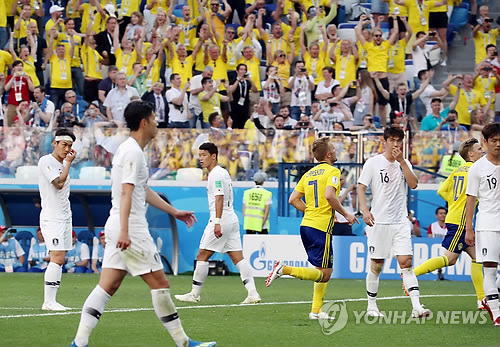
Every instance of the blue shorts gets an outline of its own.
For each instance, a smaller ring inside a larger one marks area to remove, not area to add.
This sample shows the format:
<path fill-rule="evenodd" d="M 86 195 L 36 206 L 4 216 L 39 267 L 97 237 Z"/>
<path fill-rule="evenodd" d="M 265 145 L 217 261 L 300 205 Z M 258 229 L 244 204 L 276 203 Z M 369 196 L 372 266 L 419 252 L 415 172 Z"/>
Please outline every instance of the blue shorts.
<path fill-rule="evenodd" d="M 308 260 L 313 266 L 323 268 L 333 268 L 333 262 L 332 235 L 320 230 L 306 226 L 300 226 L 300 233 L 303 244 L 308 256 Z"/>
<path fill-rule="evenodd" d="M 465 243 L 465 225 L 458 225 L 454 224 L 446 223 L 447 230 L 447 234 L 446 234 L 442 243 L 442 246 L 449 251 L 455 253 L 459 254 L 466 248 L 470 246 Z"/>

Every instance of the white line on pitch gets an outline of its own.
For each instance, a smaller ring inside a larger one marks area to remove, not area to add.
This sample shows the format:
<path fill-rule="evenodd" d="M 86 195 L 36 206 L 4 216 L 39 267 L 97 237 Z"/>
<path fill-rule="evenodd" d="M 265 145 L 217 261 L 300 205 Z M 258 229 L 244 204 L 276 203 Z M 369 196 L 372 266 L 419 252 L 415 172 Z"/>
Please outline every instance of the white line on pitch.
<path fill-rule="evenodd" d="M 245 305 L 241 304 L 206 305 L 200 305 L 177 307 L 177 310 L 192 309 L 217 308 L 238 307 L 250 307 L 270 305 L 281 305 L 310 304 L 312 301 L 290 301 L 288 302 L 261 302 L 261 303 Z M 33 314 L 2 315 L 0 319 L 21 318 L 55 316 L 59 316 L 80 314 L 81 312 L 80 307 L 74 311 L 56 312 Z M 153 308 L 120 308 L 114 309 L 105 310 L 105 313 L 130 312 L 147 311 L 153 311 Z M 475 294 L 438 294 L 432 295 L 420 295 L 421 298 L 448 297 L 466 297 L 475 296 Z M 358 302 L 367 301 L 367 298 L 347 298 L 349 299 L 325 300 L 325 302 L 336 302 L 340 301 L 349 302 Z M 407 296 L 392 296 L 388 297 L 382 297 L 376 299 L 378 300 L 408 299 Z M 40 308 L 24 308 L 16 307 L 18 308 L 0 307 L 0 310 L 37 310 Z"/>

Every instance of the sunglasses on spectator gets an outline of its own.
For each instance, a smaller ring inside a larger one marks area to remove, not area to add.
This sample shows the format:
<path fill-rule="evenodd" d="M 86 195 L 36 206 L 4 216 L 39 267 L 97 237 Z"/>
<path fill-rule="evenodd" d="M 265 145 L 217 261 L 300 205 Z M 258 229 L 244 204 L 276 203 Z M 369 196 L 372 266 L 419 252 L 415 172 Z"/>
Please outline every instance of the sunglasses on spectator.
<path fill-rule="evenodd" d="M 280 54 L 279 57 L 286 57 L 286 55 L 284 54 Z"/>
<path fill-rule="evenodd" d="M 494 20 L 490 18 L 486 18 L 485 17 L 484 22 L 492 23 L 493 21 Z"/>
<path fill-rule="evenodd" d="M 376 37 L 380 37 L 383 35 L 379 34 L 375 34 L 372 36 Z"/>
<path fill-rule="evenodd" d="M 218 8 L 219 4 L 212 4 L 209 6 L 217 6 Z"/>
<path fill-rule="evenodd" d="M 233 31 L 227 31 L 227 34 L 235 34 L 235 32 Z"/>

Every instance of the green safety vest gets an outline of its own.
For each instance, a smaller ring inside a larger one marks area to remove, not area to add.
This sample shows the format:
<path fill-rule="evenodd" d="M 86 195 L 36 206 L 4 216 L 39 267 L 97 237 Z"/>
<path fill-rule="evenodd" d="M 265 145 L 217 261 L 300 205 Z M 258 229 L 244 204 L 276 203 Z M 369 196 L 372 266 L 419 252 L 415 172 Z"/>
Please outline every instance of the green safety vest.
<path fill-rule="evenodd" d="M 263 228 L 263 218 L 264 219 L 266 203 L 272 196 L 272 193 L 263 188 L 252 188 L 244 192 L 244 202 L 245 206 L 244 221 L 244 230 L 251 230 L 261 232 Z M 269 232 L 269 217 L 264 226 L 264 229 L 267 229 Z"/>
<path fill-rule="evenodd" d="M 441 164 L 440 172 L 444 174 L 450 175 L 453 171 L 455 169 L 462 165 L 466 162 L 458 153 L 456 153 L 451 161 L 451 164 L 450 161 L 451 155 L 444 155 L 442 159 Z"/>

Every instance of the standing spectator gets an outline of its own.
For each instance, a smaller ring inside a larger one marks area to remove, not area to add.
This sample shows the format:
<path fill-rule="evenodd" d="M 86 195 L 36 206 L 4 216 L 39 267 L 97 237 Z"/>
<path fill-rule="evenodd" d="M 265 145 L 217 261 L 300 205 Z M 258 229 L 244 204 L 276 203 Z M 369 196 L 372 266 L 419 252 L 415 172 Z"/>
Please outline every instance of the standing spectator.
<path fill-rule="evenodd" d="M 164 94 L 164 84 L 160 82 L 156 82 L 142 97 L 142 99 L 151 103 L 155 106 L 155 118 L 158 124 L 158 128 L 168 128 L 168 119 L 169 109 L 168 105 L 167 100 Z"/>
<path fill-rule="evenodd" d="M 266 69 L 266 73 L 267 79 L 262 84 L 263 97 L 271 102 L 271 109 L 273 114 L 278 114 L 280 109 L 281 95 L 285 92 L 279 75 L 278 74 L 278 67 L 272 65 L 268 65 Z"/>
<path fill-rule="evenodd" d="M 128 79 L 127 85 L 135 88 L 140 96 L 144 95 L 145 92 L 147 92 L 148 88 L 146 85 L 146 79 L 151 70 L 154 61 L 155 60 L 151 59 L 146 68 L 139 62 L 135 62 L 133 65 L 133 73 Z"/>
<path fill-rule="evenodd" d="M 103 69 L 103 75 L 105 76 L 109 67 L 116 64 L 115 51 L 113 45 L 113 37 L 117 24 L 117 19 L 113 17 L 109 17 L 106 21 L 106 30 L 98 33 L 95 37 L 96 45 L 96 49 L 103 58 L 103 63 L 102 61 Z"/>
<path fill-rule="evenodd" d="M 268 234 L 270 229 L 269 217 L 272 200 L 272 193 L 262 187 L 267 178 L 267 174 L 259 171 L 252 177 L 256 185 L 255 187 L 244 191 L 242 212 L 244 219 L 243 227 L 247 234 Z"/>
<path fill-rule="evenodd" d="M 45 272 L 46 269 L 50 260 L 50 256 L 45 244 L 45 241 L 42 233 L 39 226 L 36 233 L 36 237 L 31 238 L 31 242 L 30 249 L 28 255 L 28 262 L 30 267 L 28 272 Z"/>
<path fill-rule="evenodd" d="M 354 125 L 359 126 L 363 124 L 364 117 L 368 114 L 371 116 L 373 114 L 375 102 L 377 95 L 374 83 L 367 70 L 359 70 L 359 78 L 357 82 L 357 95 L 359 95 L 359 98 L 356 104 L 353 117 L 354 121 Z"/>
<path fill-rule="evenodd" d="M 81 53 L 84 70 L 84 91 L 83 95 L 85 100 L 89 103 L 99 99 L 99 86 L 103 78 L 101 71 L 101 65 L 103 58 L 96 49 L 97 47 L 95 37 L 91 33 L 91 25 L 89 24 L 83 46 L 82 45 Z"/>
<path fill-rule="evenodd" d="M 320 46 L 320 41 L 308 42 L 308 50 L 304 38 L 304 31 L 305 23 L 303 23 L 301 27 L 300 38 L 301 55 L 305 63 L 305 67 L 314 79 L 315 86 L 316 85 L 323 80 L 322 70 L 326 65 L 329 61 L 328 60 L 327 53 L 328 45 L 324 44 Z M 322 25 L 319 29 L 322 34 L 323 42 L 327 40 L 326 32 Z"/>
<path fill-rule="evenodd" d="M 62 44 L 66 47 L 66 52 L 70 52 L 71 48 L 73 48 L 73 53 L 69 57 L 71 61 L 71 76 L 73 84 L 73 88 L 77 91 L 80 96 L 84 96 L 84 76 L 81 68 L 82 64 L 81 57 L 81 49 L 83 41 L 81 35 L 75 31 L 75 20 L 72 18 L 67 18 L 65 21 L 65 29 L 63 33 L 58 33 L 57 38 L 57 44 Z"/>
<path fill-rule="evenodd" d="M 51 28 L 55 26 L 57 31 L 61 33 L 64 31 L 64 20 L 62 17 L 64 9 L 65 8 L 58 5 L 52 5 L 49 10 L 50 15 L 50 19 L 46 22 L 45 27 L 45 32 L 48 33 L 50 32 Z"/>
<path fill-rule="evenodd" d="M 14 238 L 12 233 L 8 229 L 6 226 L 0 225 L 0 272 L 26 272 L 27 270 L 25 266 L 23 265 L 24 261 L 24 255 L 25 253 L 18 241 Z"/>
<path fill-rule="evenodd" d="M 196 121 L 199 119 L 203 127 L 203 114 L 200 102 L 199 95 L 204 89 L 201 82 L 203 78 L 207 77 L 207 78 L 211 79 L 214 71 L 212 66 L 206 66 L 203 70 L 201 74 L 194 76 L 191 81 L 191 91 L 189 107 L 191 112 L 193 116 L 190 120 L 190 127 L 195 129 L 196 125 Z"/>
<path fill-rule="evenodd" d="M 224 34 L 224 29 L 226 21 L 229 15 L 232 11 L 231 7 L 226 0 L 222 0 L 224 7 L 224 11 L 221 10 L 219 0 L 208 0 L 210 6 L 209 10 L 204 12 L 204 19 L 205 23 L 210 23 L 213 19 L 215 28 L 209 27 L 214 36 L 217 32 L 222 38 Z"/>
<path fill-rule="evenodd" d="M 7 26 L 7 9 L 4 1 L 0 6 L 0 50 L 5 48 L 8 42 L 9 38 L 9 32 Z"/>
<path fill-rule="evenodd" d="M 309 116 L 311 112 L 310 108 L 311 100 L 311 94 L 315 87 L 314 83 L 314 79 L 312 76 L 308 76 L 307 70 L 303 61 L 297 61 L 295 64 L 295 74 L 289 79 L 288 83 L 288 87 L 291 91 L 291 117 L 297 121 L 300 117 L 301 112 L 300 107 L 305 105 L 305 113 Z"/>
<path fill-rule="evenodd" d="M 442 84 L 442 88 L 440 90 L 436 90 L 432 85 L 431 82 L 434 75 L 434 69 L 429 70 L 425 70 L 419 71 L 418 76 L 419 83 L 414 86 L 420 85 L 425 83 L 426 85 L 419 98 L 415 98 L 415 106 L 417 106 L 417 101 L 421 101 L 421 105 L 423 102 L 425 114 L 429 114 L 432 112 L 431 103 L 431 99 L 437 98 L 444 99 L 448 95 L 449 91 L 449 84 L 459 77 L 459 75 L 456 76 L 450 75 L 448 77 Z M 416 116 L 418 117 L 418 111 Z M 422 119 L 418 118 L 419 121 Z M 417 111 L 419 109 L 416 107 Z"/>
<path fill-rule="evenodd" d="M 219 79 L 214 86 L 212 78 L 207 77 L 203 77 L 201 82 L 203 87 L 203 91 L 199 93 L 200 102 L 203 116 L 202 128 L 208 128 L 209 126 L 208 118 L 213 112 L 219 113 L 222 117 L 221 108 L 221 102 L 229 102 L 231 97 L 223 95 L 217 92 L 218 88 L 221 86 L 221 82 Z M 229 83 L 226 79 L 225 84 L 227 90 L 229 87 Z"/>
<path fill-rule="evenodd" d="M 51 122 L 54 115 L 55 109 L 54 105 L 45 94 L 45 87 L 39 86 L 35 87 L 33 92 L 35 100 L 32 104 L 32 111 L 30 117 L 34 118 L 33 123 L 33 127 L 45 127 L 49 126 Z"/>
<path fill-rule="evenodd" d="M 118 16 L 120 18 L 121 18 L 119 29 L 120 33 L 120 38 L 123 34 L 123 37 L 127 27 L 131 22 L 131 18 L 134 13 L 139 11 L 140 6 L 142 1 L 138 0 L 124 0 L 121 4 L 120 10 Z"/>
<path fill-rule="evenodd" d="M 20 46 L 24 45 L 28 45 L 30 47 L 31 57 L 33 57 L 33 62 L 38 80 L 39 80 L 39 85 L 45 86 L 44 70 L 45 71 L 47 62 L 45 60 L 48 51 L 47 47 L 47 43 L 45 39 L 42 35 L 39 35 L 37 23 L 30 22 L 28 25 L 27 37 L 20 40 Z M 26 68 L 26 62 L 25 65 Z"/>
<path fill-rule="evenodd" d="M 37 24 L 35 19 L 31 18 L 31 6 L 28 2 L 22 5 L 22 11 L 17 18 L 14 25 L 14 46 L 16 51 L 19 51 L 20 45 L 20 39 L 27 37 L 27 30 L 28 24 L 32 23 Z"/>
<path fill-rule="evenodd" d="M 473 89 L 473 82 L 474 80 L 472 74 L 465 74 L 463 77 L 463 86 L 464 87 L 460 88 L 460 82 L 458 87 L 454 85 L 450 85 L 450 94 L 454 96 L 457 93 L 459 93 L 459 98 L 457 102 L 456 110 L 458 114 L 459 123 L 465 126 L 469 131 L 471 124 L 471 112 L 479 106 L 483 106 L 487 104 L 485 97 L 476 90 Z M 456 78 L 460 79 L 461 75 Z"/>
<path fill-rule="evenodd" d="M 306 9 L 307 10 L 306 15 L 307 20 L 305 26 L 302 30 L 303 30 L 308 43 L 311 43 L 318 40 L 321 35 L 321 32 L 319 32 L 318 28 L 321 24 L 324 28 L 336 17 L 337 13 L 338 0 L 330 0 L 328 8 L 330 8 L 328 15 L 322 18 L 321 19 L 321 15 L 322 11 L 319 11 L 319 6 L 312 6 Z"/>
<path fill-rule="evenodd" d="M 478 91 L 480 95 L 484 95 L 485 100 L 490 102 L 490 112 L 492 119 L 495 108 L 496 101 L 495 92 L 496 88 L 500 87 L 500 77 L 496 69 L 493 69 L 491 62 L 483 61 L 476 67 L 476 71 L 474 83 L 474 90 Z"/>
<path fill-rule="evenodd" d="M 426 131 L 436 131 L 440 130 L 442 126 L 447 123 L 449 119 L 447 116 L 449 109 L 444 109 L 446 110 L 441 111 L 441 107 L 442 101 L 438 98 L 434 98 L 431 102 L 432 113 L 428 115 L 422 120 L 421 125 L 421 129 L 419 130 Z"/>
<path fill-rule="evenodd" d="M 334 69 L 330 66 L 325 66 L 322 70 L 322 80 L 318 84 L 316 89 L 314 98 L 321 102 L 325 100 L 333 97 L 332 88 L 340 84 L 338 81 L 333 79 Z"/>
<path fill-rule="evenodd" d="M 7 126 L 11 126 L 14 122 L 17 106 L 23 101 L 29 102 L 29 92 L 34 90 L 34 87 L 30 77 L 29 77 L 27 73 L 23 71 L 23 62 L 18 60 L 12 63 L 12 74 L 7 77 L 5 85 L 5 91 L 10 91 L 8 96 L 7 117 Z M 21 124 L 23 121 L 21 118 Z"/>
<path fill-rule="evenodd" d="M 233 84 L 229 86 L 229 91 L 232 95 L 231 108 L 231 116 L 233 123 L 233 129 L 243 129 L 246 122 L 249 118 L 250 102 L 250 91 L 256 93 L 258 92 L 257 88 L 250 77 L 247 73 L 247 65 L 239 63 L 236 69 L 237 75 L 236 80 Z"/>
<path fill-rule="evenodd" d="M 36 68 L 34 63 L 35 63 L 36 52 L 31 46 L 22 45 L 19 49 L 19 58 L 16 53 L 13 47 L 13 41 L 11 38 L 9 46 L 9 50 L 12 56 L 13 60 L 18 60 L 22 61 L 23 65 L 23 70 L 28 74 L 32 81 L 34 86 L 39 86 L 40 84 L 38 77 Z M 31 36 L 28 37 L 31 39 Z"/>
<path fill-rule="evenodd" d="M 475 65 L 480 64 L 486 57 L 486 52 L 485 50 L 488 45 L 491 44 L 495 45 L 500 32 L 499 28 L 493 29 L 492 28 L 493 19 L 487 16 L 488 17 L 483 18 L 481 23 L 477 23 L 472 32 L 474 41 L 475 49 Z"/>
<path fill-rule="evenodd" d="M 74 45 L 73 36 L 70 36 L 70 47 L 69 56 L 65 46 L 61 44 L 58 44 L 54 53 L 54 42 L 56 34 L 57 34 L 53 27 L 50 32 L 50 35 L 48 51 L 48 59 L 50 63 L 50 97 L 56 108 L 58 108 L 62 102 L 66 91 L 72 88 L 71 62 L 71 58 L 73 55 Z"/>
<path fill-rule="evenodd" d="M 353 82 L 356 78 L 356 68 L 359 60 L 359 56 L 358 51 L 356 45 L 352 41 L 348 40 L 342 40 L 340 47 L 340 52 L 337 51 L 337 45 L 338 39 L 335 39 L 334 43 L 330 51 L 330 58 L 334 64 L 335 68 L 335 75 L 336 79 L 340 84 L 342 88 L 349 84 L 352 80 Z"/>
<path fill-rule="evenodd" d="M 173 87 L 166 93 L 166 97 L 169 107 L 169 119 L 168 128 L 189 128 L 189 124 L 188 119 L 192 117 L 191 113 L 188 106 L 188 98 L 186 92 L 190 85 L 190 83 L 186 82 L 183 89 L 179 89 L 182 81 L 179 74 L 173 73 L 170 77 L 170 81 Z"/>
<path fill-rule="evenodd" d="M 106 107 L 106 115 L 109 120 L 114 120 L 120 122 L 124 122 L 124 116 L 123 116 L 125 107 L 128 105 L 133 97 L 139 97 L 136 89 L 127 85 L 127 76 L 125 72 L 120 71 L 116 73 L 116 87 L 111 90 L 108 94 L 103 105 Z"/>
<path fill-rule="evenodd" d="M 168 11 L 168 17 L 170 18 L 171 22 L 178 26 L 182 29 L 179 36 L 180 43 L 182 43 L 185 47 L 188 52 L 192 52 L 196 43 L 196 31 L 197 27 L 203 20 L 205 12 L 204 6 L 199 6 L 200 15 L 194 18 L 191 18 L 191 9 L 189 5 L 184 5 L 181 10 L 182 18 L 179 18 L 173 15 L 173 10 L 175 6 L 174 1 L 170 0 L 170 5 Z"/>
<path fill-rule="evenodd" d="M 447 209 L 444 207 L 438 207 L 435 211 L 436 221 L 429 225 L 427 232 L 427 236 L 429 237 L 436 238 L 444 238 L 447 232 L 447 229 L 445 221 L 447 213 Z"/>
<path fill-rule="evenodd" d="M 116 66 L 113 65 L 109 67 L 108 72 L 108 77 L 104 78 L 99 84 L 98 89 L 98 94 L 99 100 L 101 105 L 104 104 L 106 98 L 108 94 L 112 89 L 116 87 L 116 75 L 119 70 Z"/>
<path fill-rule="evenodd" d="M 80 121 L 83 117 L 88 104 L 87 102 L 80 98 L 78 98 L 76 92 L 72 90 L 68 90 L 65 94 L 65 100 L 66 102 L 71 104 L 72 108 L 72 113 L 76 116 L 78 121 Z"/>
<path fill-rule="evenodd" d="M 389 91 L 385 90 L 381 84 L 379 79 L 375 77 L 375 82 L 379 90 L 384 98 L 389 101 L 391 108 L 392 112 L 402 112 L 402 115 L 406 117 L 411 117 L 410 112 L 411 105 L 414 100 L 419 97 L 424 90 L 427 86 L 429 82 L 428 78 L 422 84 L 418 90 L 413 93 L 408 92 L 408 83 L 402 83 L 398 84 L 394 92 L 389 93 Z"/>
<path fill-rule="evenodd" d="M 398 24 L 399 33 L 398 34 L 398 41 L 394 46 L 390 48 L 389 53 L 388 68 L 389 90 L 392 93 L 396 89 L 397 85 L 402 83 L 407 84 L 407 81 L 405 73 L 406 66 L 405 57 L 405 53 L 407 45 L 412 35 L 412 30 L 405 18 L 406 17 L 398 17 L 398 23 L 402 22 L 402 25 Z M 394 23 L 394 19 L 392 16 L 391 18 Z M 396 30 L 395 28 L 390 30 Z"/>

